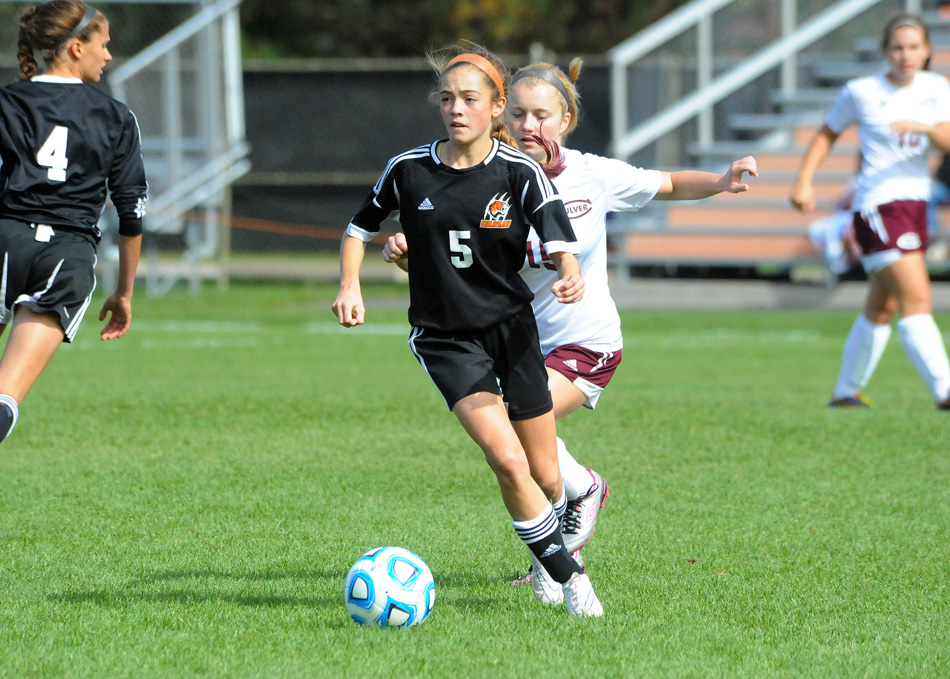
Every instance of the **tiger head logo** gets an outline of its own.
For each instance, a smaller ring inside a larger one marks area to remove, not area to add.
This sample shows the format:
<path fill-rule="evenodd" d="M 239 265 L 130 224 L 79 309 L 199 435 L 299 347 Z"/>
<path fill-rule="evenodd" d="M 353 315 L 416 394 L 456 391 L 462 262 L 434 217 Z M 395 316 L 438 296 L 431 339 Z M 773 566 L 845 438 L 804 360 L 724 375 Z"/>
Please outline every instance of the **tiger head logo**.
<path fill-rule="evenodd" d="M 505 193 L 495 195 L 488 204 L 485 210 L 484 217 L 480 224 L 481 228 L 506 228 L 510 227 L 511 221 L 506 219 L 508 213 L 510 209 L 510 197 Z"/>

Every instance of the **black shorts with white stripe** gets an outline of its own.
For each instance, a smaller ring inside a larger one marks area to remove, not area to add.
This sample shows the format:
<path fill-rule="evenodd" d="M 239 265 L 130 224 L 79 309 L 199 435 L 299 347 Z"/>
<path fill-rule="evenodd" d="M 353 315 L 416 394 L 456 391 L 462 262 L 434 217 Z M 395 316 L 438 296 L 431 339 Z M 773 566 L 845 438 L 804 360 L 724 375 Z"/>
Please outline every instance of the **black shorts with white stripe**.
<path fill-rule="evenodd" d="M 439 390 L 451 410 L 460 399 L 478 392 L 486 392 L 501 395 L 508 408 L 510 420 L 523 420 L 539 416 L 552 410 L 553 406 L 542 356 L 536 323 L 530 305 L 512 317 L 488 328 L 451 331 L 434 330 L 427 328 L 413 328 L 409 340 L 410 348 Z"/>
<path fill-rule="evenodd" d="M 95 288 L 96 243 L 93 234 L 42 225 L 34 225 L 14 220 L 0 218 L 0 324 L 11 322 L 16 305 L 21 305 L 39 313 L 52 313 L 58 317 L 65 334 L 64 341 L 71 342 L 74 338 Z"/>

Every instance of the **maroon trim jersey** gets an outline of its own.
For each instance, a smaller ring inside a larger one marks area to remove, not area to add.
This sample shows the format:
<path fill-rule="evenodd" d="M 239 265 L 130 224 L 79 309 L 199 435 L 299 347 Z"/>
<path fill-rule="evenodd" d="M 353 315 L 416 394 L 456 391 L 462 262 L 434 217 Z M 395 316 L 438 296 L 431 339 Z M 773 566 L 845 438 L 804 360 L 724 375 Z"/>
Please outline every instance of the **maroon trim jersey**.
<path fill-rule="evenodd" d="M 494 139 L 491 151 L 482 163 L 459 171 L 440 162 L 437 152 L 438 142 L 412 149 L 391 159 L 376 185 L 349 225 L 347 233 L 368 243 L 379 233 L 381 222 L 396 211 L 407 241 L 411 264 L 409 268 L 410 297 L 409 322 L 415 327 L 449 330 L 485 328 L 506 320 L 531 303 L 533 294 L 518 272 L 523 265 L 529 228 L 534 227 L 548 251 L 578 253 L 577 242 L 560 196 L 534 159 Z"/>
<path fill-rule="evenodd" d="M 132 237 L 141 233 L 147 193 L 139 130 L 135 117 L 125 105 L 78 79 L 38 76 L 29 81 L 20 81 L 0 89 L 0 216 L 20 221 L 89 232 L 99 238 L 97 225 L 109 191 L 119 216 L 121 234 Z"/>

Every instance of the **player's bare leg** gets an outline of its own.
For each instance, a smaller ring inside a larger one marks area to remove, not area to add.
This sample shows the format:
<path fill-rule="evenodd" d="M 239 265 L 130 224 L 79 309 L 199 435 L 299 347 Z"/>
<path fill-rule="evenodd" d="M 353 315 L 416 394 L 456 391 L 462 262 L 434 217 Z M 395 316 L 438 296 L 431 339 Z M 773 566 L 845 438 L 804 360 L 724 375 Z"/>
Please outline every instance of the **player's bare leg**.
<path fill-rule="evenodd" d="M 565 511 L 561 519 L 562 534 L 567 548 L 582 569 L 585 564 L 579 550 L 588 542 L 593 533 L 598 514 L 608 495 L 607 484 L 598 473 L 579 464 L 568 451 L 563 441 L 557 438 L 557 457 L 566 499 Z M 556 420 L 564 417 L 587 403 L 587 396 L 566 377 L 557 371 L 547 368 L 549 381 Z M 533 583 L 534 565 L 527 574 L 510 582 L 514 585 Z"/>
<path fill-rule="evenodd" d="M 550 368 L 546 368 L 554 409 L 554 418 L 559 420 L 585 405 L 587 401 L 587 396 L 562 374 Z"/>
<path fill-rule="evenodd" d="M 551 413 L 512 424 L 500 396 L 483 392 L 465 397 L 454 405 L 453 411 L 470 436 L 482 449 L 497 479 L 516 532 L 530 550 L 540 569 L 544 569 L 558 585 L 565 583 L 581 571 L 564 547 L 556 515 L 550 501 L 533 477 L 525 447 L 531 449 L 536 465 L 547 456 L 559 483 L 560 478 L 556 463 L 556 449 L 553 445 L 554 421 Z M 564 597 L 555 584 L 551 592 L 534 593 L 545 603 L 559 603 Z M 541 441 L 541 436 L 547 436 L 552 440 L 547 443 Z M 519 432 L 524 438 L 524 446 L 519 436 Z"/>
<path fill-rule="evenodd" d="M 524 449 L 510 421 L 500 396 L 485 392 L 480 392 L 461 399 L 453 408 L 454 413 L 473 440 L 480 446 L 498 481 L 506 508 L 513 520 L 527 520 L 536 516 L 550 506 L 548 499 L 531 476 L 531 472 Z"/>
<path fill-rule="evenodd" d="M 18 414 L 18 405 L 46 367 L 55 352 L 62 343 L 65 335 L 57 317 L 53 314 L 39 314 L 23 306 L 16 308 L 8 340 L 0 362 L 0 441 L 9 434 L 15 424 Z"/>
<path fill-rule="evenodd" d="M 516 420 L 511 422 L 512 427 L 516 433 L 525 453 L 533 479 L 552 503 L 556 503 L 563 497 L 563 484 L 558 464 L 556 440 L 556 428 L 554 414 L 550 412 L 540 416 L 524 420 Z"/>

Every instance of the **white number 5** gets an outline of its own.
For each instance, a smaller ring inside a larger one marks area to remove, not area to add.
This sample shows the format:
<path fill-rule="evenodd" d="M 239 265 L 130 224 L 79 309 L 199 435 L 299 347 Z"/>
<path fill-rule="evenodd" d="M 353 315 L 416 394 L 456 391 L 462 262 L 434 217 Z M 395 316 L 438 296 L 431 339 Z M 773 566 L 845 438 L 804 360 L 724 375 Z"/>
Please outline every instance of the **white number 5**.
<path fill-rule="evenodd" d="M 469 268 L 473 263 L 473 257 L 471 248 L 461 242 L 462 239 L 467 239 L 471 237 L 471 231 L 449 230 L 450 250 L 458 255 L 453 255 L 451 259 L 453 265 L 457 268 Z"/>
<path fill-rule="evenodd" d="M 37 161 L 40 166 L 48 168 L 48 180 L 55 182 L 63 182 L 66 178 L 66 169 L 68 165 L 68 160 L 66 156 L 68 128 L 61 126 L 55 126 L 50 134 L 37 153 Z"/>

